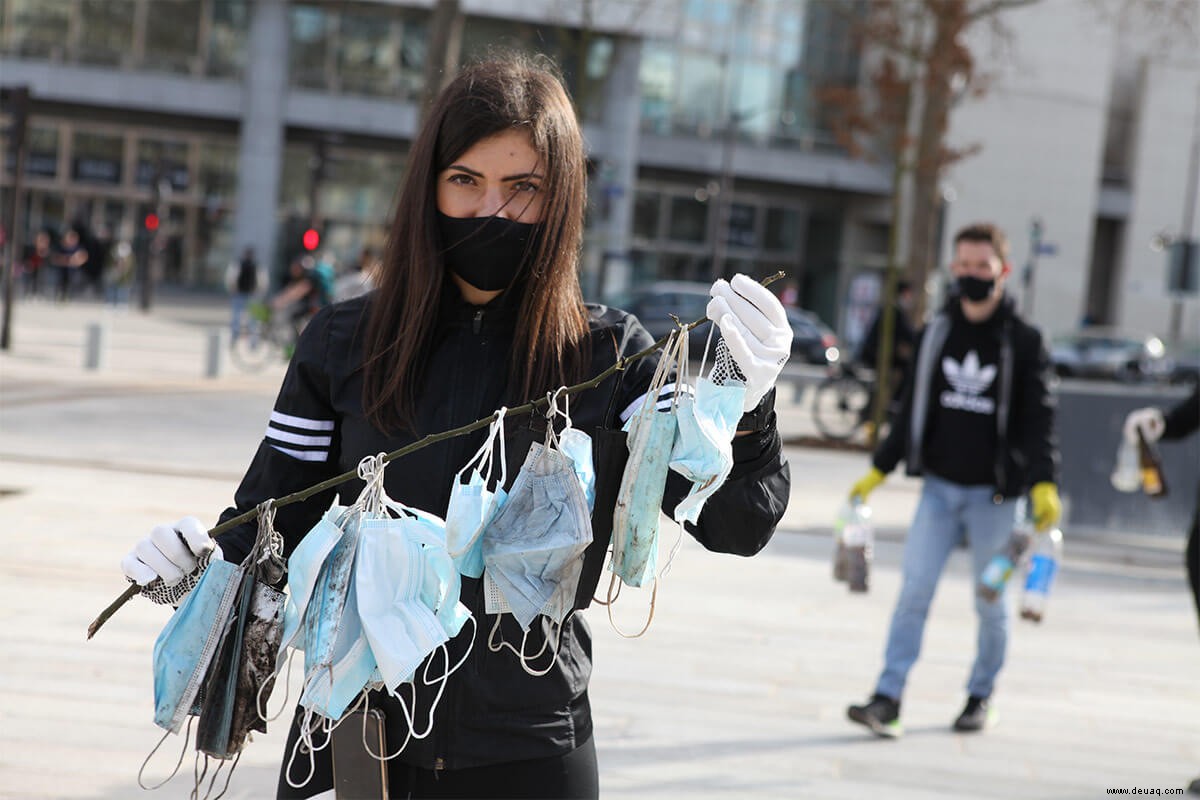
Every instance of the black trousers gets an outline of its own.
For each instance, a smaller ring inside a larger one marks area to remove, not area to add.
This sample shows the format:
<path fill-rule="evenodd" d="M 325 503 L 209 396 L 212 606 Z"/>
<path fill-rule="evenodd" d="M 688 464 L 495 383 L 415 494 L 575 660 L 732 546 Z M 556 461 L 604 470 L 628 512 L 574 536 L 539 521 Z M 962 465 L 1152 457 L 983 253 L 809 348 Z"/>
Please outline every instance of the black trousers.
<path fill-rule="evenodd" d="M 462 800 L 598 800 L 598 769 L 593 738 L 587 740 L 572 751 L 559 756 L 455 770 L 427 770 L 400 763 L 398 759 L 388 762 L 388 787 L 390 800 L 416 800 L 452 798 Z M 333 788 L 332 765 L 328 746 L 315 753 L 315 769 L 310 780 L 300 788 L 290 786 L 285 773 L 299 730 L 294 719 L 278 781 L 277 798 L 283 800 L 306 798 Z M 306 755 L 298 755 L 292 767 L 293 782 L 300 782 L 309 773 L 310 763 Z"/>

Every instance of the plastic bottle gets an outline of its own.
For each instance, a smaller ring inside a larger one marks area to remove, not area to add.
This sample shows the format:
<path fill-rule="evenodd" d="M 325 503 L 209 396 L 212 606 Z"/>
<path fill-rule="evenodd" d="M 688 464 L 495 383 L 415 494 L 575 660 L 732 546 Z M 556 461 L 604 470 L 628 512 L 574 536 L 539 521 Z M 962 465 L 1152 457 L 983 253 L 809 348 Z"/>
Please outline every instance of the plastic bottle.
<path fill-rule="evenodd" d="M 850 592 L 863 593 L 868 592 L 870 566 L 873 556 L 873 547 L 874 533 L 870 523 L 871 509 L 865 503 L 859 502 L 851 506 L 852 513 L 843 528 L 842 535 L 846 553 L 846 578 Z"/>
<path fill-rule="evenodd" d="M 1063 547 L 1063 538 L 1060 529 L 1054 528 L 1036 535 L 1027 571 L 1020 614 L 1021 618 L 1040 623 L 1044 616 L 1050 590 L 1062 559 Z"/>
<path fill-rule="evenodd" d="M 1167 496 L 1167 488 L 1160 459 L 1139 428 L 1137 432 L 1138 440 L 1138 464 L 1140 472 L 1140 484 L 1145 494 L 1153 498 L 1163 498 Z"/>
<path fill-rule="evenodd" d="M 835 581 L 843 582 L 847 580 L 848 564 L 848 552 L 845 544 L 844 535 L 844 528 L 854 515 L 854 501 L 847 501 L 841 508 L 834 522 L 834 538 L 833 577 Z"/>
<path fill-rule="evenodd" d="M 997 599 L 1016 567 L 1020 564 L 1032 541 L 1034 530 L 1032 521 L 1023 514 L 1020 521 L 1016 524 L 1004 546 L 988 563 L 979 576 L 977 591 L 984 599 L 990 602 Z"/>
<path fill-rule="evenodd" d="M 1111 484 L 1116 490 L 1127 493 L 1132 493 L 1141 490 L 1143 483 L 1139 460 L 1139 456 L 1136 444 L 1123 437 L 1117 452 L 1115 468 L 1110 477 Z"/>

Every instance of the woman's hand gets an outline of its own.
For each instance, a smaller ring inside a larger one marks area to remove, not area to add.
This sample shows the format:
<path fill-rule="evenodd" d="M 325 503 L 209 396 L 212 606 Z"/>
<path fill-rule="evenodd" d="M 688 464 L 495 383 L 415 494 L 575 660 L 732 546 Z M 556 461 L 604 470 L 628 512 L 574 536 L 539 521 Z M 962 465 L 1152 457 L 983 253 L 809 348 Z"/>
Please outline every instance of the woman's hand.
<path fill-rule="evenodd" d="M 767 288 L 744 274 L 736 274 L 731 281 L 717 280 L 710 289 L 711 299 L 707 307 L 707 316 L 718 325 L 734 362 L 745 379 L 746 389 L 743 411 L 753 410 L 773 385 L 790 355 L 793 336 L 783 305 Z"/>
<path fill-rule="evenodd" d="M 121 562 L 122 570 L 129 580 L 143 587 L 160 578 L 167 587 L 176 584 L 198 567 L 200 558 L 207 554 L 214 558 L 221 558 L 220 546 L 208 535 L 208 530 L 198 519 L 188 516 L 170 525 L 158 525 L 153 528 L 150 535 L 140 540 Z"/>

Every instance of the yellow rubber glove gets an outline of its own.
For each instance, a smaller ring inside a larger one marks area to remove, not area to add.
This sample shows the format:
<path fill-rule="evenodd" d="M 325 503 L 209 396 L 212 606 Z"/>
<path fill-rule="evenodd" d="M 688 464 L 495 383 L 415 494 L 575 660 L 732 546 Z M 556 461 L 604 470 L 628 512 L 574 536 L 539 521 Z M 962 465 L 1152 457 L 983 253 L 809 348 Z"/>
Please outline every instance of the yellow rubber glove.
<path fill-rule="evenodd" d="M 863 502 L 866 502 L 868 495 L 886 479 L 886 474 L 879 470 L 878 468 L 872 467 L 869 473 L 854 484 L 851 489 L 849 496 L 853 501 L 856 497 Z"/>
<path fill-rule="evenodd" d="M 1030 496 L 1035 526 L 1038 531 L 1045 531 L 1055 524 L 1061 517 L 1062 506 L 1056 484 L 1049 482 L 1041 482 L 1031 487 Z"/>

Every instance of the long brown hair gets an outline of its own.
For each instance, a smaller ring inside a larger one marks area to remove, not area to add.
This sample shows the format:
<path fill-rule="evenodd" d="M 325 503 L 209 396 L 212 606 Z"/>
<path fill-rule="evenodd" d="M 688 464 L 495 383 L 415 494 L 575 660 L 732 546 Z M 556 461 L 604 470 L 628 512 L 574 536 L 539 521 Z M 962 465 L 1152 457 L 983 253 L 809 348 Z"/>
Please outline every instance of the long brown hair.
<path fill-rule="evenodd" d="M 523 269 L 525 280 L 510 361 L 510 390 L 519 389 L 522 400 L 538 397 L 558 386 L 578 382 L 587 367 L 585 341 L 588 328 L 578 275 L 586 194 L 586 170 L 582 136 L 568 95 L 548 60 L 513 54 L 487 59 L 466 68 L 439 94 L 413 144 L 369 315 L 364 346 L 363 406 L 367 417 L 378 429 L 413 428 L 417 395 L 432 340 L 446 274 L 436 222 L 436 184 L 440 173 L 480 140 L 512 128 L 528 132 L 543 169 L 544 219 L 540 246 Z"/>

